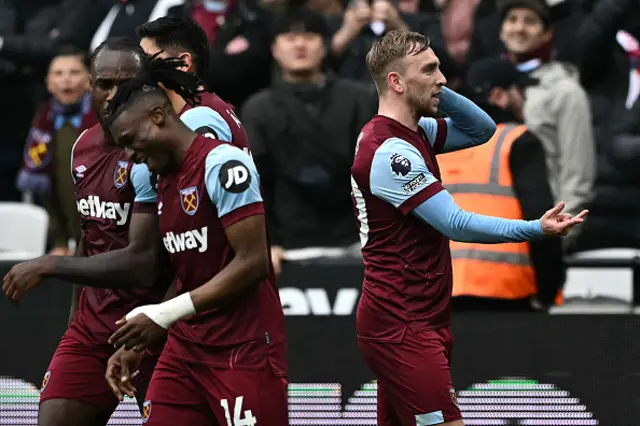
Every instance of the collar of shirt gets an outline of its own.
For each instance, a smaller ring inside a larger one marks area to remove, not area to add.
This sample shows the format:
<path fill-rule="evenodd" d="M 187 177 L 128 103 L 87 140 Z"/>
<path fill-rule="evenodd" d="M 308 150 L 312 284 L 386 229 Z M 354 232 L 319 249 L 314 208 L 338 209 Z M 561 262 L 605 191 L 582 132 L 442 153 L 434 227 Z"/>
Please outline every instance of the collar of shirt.
<path fill-rule="evenodd" d="M 81 128 L 83 117 L 88 114 L 91 108 L 91 97 L 88 91 L 76 104 L 68 105 L 63 105 L 54 99 L 52 102 L 51 112 L 54 129 L 57 131 L 66 123 L 70 123 L 77 128 Z"/>

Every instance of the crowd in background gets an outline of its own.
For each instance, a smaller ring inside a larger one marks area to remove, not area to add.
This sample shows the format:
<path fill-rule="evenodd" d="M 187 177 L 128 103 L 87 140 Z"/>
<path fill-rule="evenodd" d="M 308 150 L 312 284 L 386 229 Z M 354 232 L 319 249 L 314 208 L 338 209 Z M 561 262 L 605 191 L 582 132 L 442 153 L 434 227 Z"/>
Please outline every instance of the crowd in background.
<path fill-rule="evenodd" d="M 542 148 L 539 164 L 525 147 L 519 160 L 510 159 L 511 173 L 524 216 L 536 211 L 536 200 L 566 201 L 570 213 L 589 207 L 591 213 L 585 227 L 571 236 L 560 250 L 565 253 L 603 247 L 640 247 L 640 88 L 640 0 L 370 0 L 255 0 L 0 0 L 0 201 L 21 200 L 28 192 L 48 208 L 51 219 L 51 247 L 58 253 L 68 253 L 68 241 L 78 238 L 73 188 L 68 170 L 71 145 L 81 130 L 94 124 L 95 116 L 87 99 L 89 84 L 88 54 L 109 36 L 136 37 L 136 27 L 162 16 L 190 16 L 205 29 L 210 45 L 210 67 L 205 84 L 234 106 L 248 133 L 253 156 L 263 181 L 275 266 L 288 250 L 315 247 L 337 247 L 357 252 L 359 245 L 351 198 L 350 168 L 360 128 L 376 113 L 376 93 L 365 64 L 365 56 L 376 39 L 391 29 L 408 29 L 428 35 L 450 87 L 479 103 L 498 124 L 527 126 L 516 137 Z M 521 188 L 541 177 L 548 183 L 548 196 L 538 184 L 532 192 Z"/>

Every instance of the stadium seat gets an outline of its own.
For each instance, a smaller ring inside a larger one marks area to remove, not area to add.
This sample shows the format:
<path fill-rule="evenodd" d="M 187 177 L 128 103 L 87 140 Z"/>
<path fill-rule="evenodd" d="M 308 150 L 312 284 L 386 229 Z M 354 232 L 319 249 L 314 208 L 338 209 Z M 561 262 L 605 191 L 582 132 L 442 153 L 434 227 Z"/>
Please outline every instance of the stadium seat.
<path fill-rule="evenodd" d="M 0 202 L 0 260 L 17 260 L 33 258 L 44 254 L 46 247 L 49 220 L 48 215 L 43 208 L 33 205 L 24 203 Z"/>
<path fill-rule="evenodd" d="M 626 267 L 609 268 L 569 267 L 567 274 L 567 278 L 564 289 L 564 295 L 567 303 L 582 301 L 612 303 L 631 304 L 633 297 L 633 272 L 631 266 Z M 614 248 L 612 249 L 602 249 L 579 252 L 573 256 L 577 259 L 603 259 L 612 259 L 627 260 L 631 263 L 636 258 L 640 257 L 640 250 L 629 248 Z"/>

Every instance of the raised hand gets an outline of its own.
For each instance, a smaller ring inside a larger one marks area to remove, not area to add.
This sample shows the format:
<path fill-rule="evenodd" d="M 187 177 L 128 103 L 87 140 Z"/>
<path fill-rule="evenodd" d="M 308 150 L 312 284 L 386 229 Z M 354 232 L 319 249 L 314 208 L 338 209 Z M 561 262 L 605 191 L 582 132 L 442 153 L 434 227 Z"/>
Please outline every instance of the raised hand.
<path fill-rule="evenodd" d="M 3 280 L 2 290 L 16 307 L 18 306 L 21 298 L 25 293 L 38 286 L 46 276 L 48 270 L 52 260 L 52 256 L 43 256 L 38 258 L 20 263 L 13 266 L 11 270 L 6 274 Z"/>
<path fill-rule="evenodd" d="M 554 207 L 546 212 L 540 219 L 541 224 L 544 234 L 548 236 L 566 236 L 574 226 L 584 222 L 584 218 L 588 214 L 588 210 L 584 210 L 574 217 L 567 213 L 562 212 L 565 207 L 565 203 L 562 201 Z"/>

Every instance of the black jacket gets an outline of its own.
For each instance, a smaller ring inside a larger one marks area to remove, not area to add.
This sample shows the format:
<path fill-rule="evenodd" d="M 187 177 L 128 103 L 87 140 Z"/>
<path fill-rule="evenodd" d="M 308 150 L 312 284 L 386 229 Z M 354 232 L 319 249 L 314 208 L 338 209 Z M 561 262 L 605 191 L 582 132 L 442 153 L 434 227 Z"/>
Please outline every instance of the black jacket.
<path fill-rule="evenodd" d="M 208 87 L 226 101 L 239 108 L 248 97 L 269 85 L 271 78 L 272 60 L 271 56 L 270 43 L 271 24 L 272 16 L 270 12 L 260 7 L 256 0 L 240 0 L 231 7 L 226 16 L 225 22 L 218 30 L 215 41 L 211 48 L 211 56 L 210 73 L 206 80 Z M 246 38 L 249 46 L 245 51 L 237 54 L 227 54 L 225 50 L 228 44 L 239 35 Z M 190 1 L 183 6 L 172 8 L 169 13 L 179 15 L 190 14 Z"/>
<path fill-rule="evenodd" d="M 332 77 L 328 77 L 323 85 L 293 85 L 281 82 L 256 94 L 247 101 L 242 111 L 242 120 L 247 132 L 254 159 L 261 177 L 271 238 L 274 245 L 281 245 L 288 249 L 316 246 L 333 247 L 350 245 L 358 241 L 351 198 L 350 172 L 357 138 L 361 129 L 375 114 L 376 102 L 370 91 L 359 83 Z"/>
<path fill-rule="evenodd" d="M 10 61 L 19 68 L 26 66 L 44 68 L 48 63 L 56 45 L 64 43 L 88 48 L 93 34 L 108 11 L 107 4 L 103 1 L 70 0 L 58 1 L 48 1 L 0 0 L 0 35 L 4 38 L 0 54 L 0 60 Z"/>

